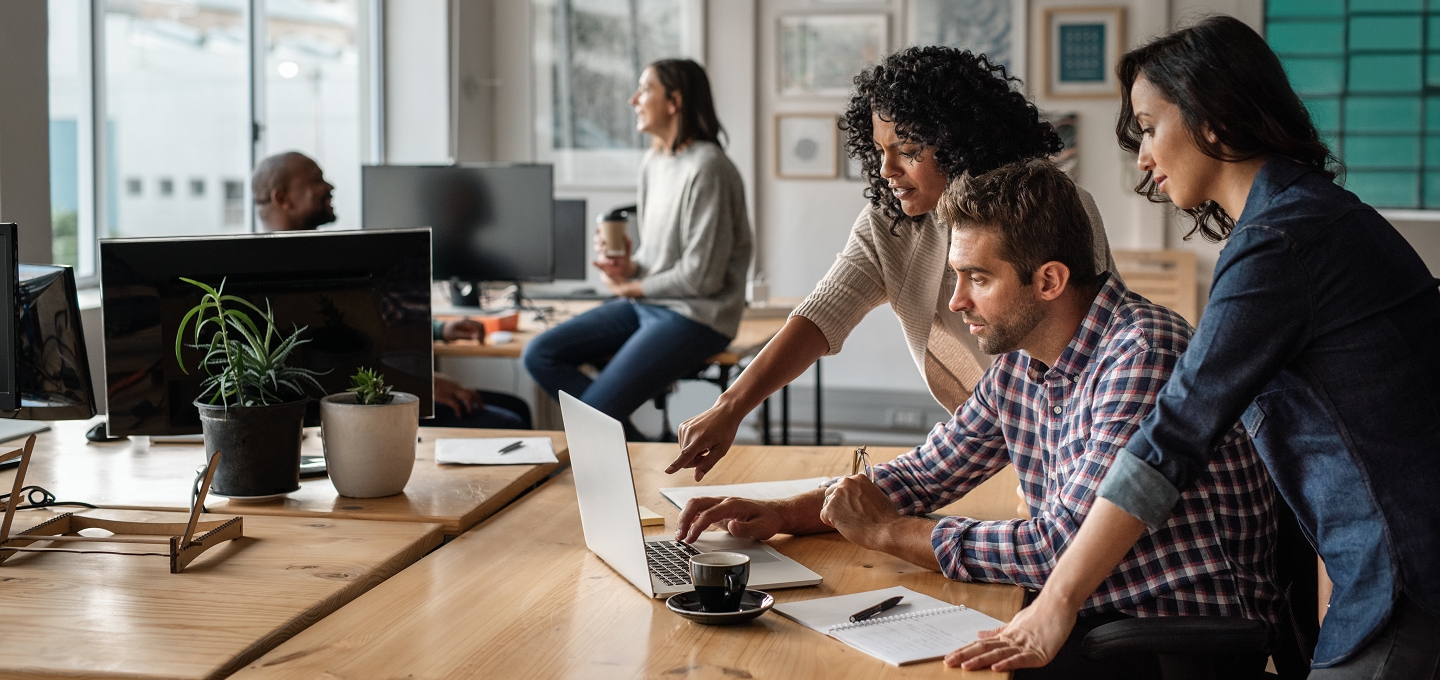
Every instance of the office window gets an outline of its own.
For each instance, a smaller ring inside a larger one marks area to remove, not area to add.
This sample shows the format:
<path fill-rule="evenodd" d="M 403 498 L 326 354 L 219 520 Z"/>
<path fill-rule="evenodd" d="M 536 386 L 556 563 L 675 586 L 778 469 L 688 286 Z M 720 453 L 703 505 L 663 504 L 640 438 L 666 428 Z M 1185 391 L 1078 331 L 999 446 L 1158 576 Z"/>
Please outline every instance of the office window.
<path fill-rule="evenodd" d="M 93 156 L 91 150 L 93 125 L 92 106 L 88 84 L 90 56 L 87 0 L 51 0 L 48 6 L 48 28 L 50 172 L 53 262 L 77 267 L 82 263 L 81 248 L 93 243 L 93 184 L 88 165 L 82 160 Z M 80 276 L 93 276 L 93 268 L 80 268 Z M 90 257 L 83 259 L 88 266 Z"/>
<path fill-rule="evenodd" d="M 362 148 L 361 113 L 362 109 L 359 13 L 363 5 L 356 0 L 293 0 L 285 3 L 267 2 L 265 22 L 267 39 L 263 73 L 265 122 L 262 131 L 262 157 L 294 149 L 315 159 L 335 187 L 334 204 L 338 227 L 360 227 L 360 172 Z"/>
<path fill-rule="evenodd" d="M 1440 3 L 1427 10 L 1423 0 L 1271 0 L 1267 4 L 1267 40 L 1283 62 L 1293 86 L 1304 101 L 1322 135 L 1347 166 L 1346 187 L 1377 208 L 1440 209 Z"/>
<path fill-rule="evenodd" d="M 558 185 L 633 186 L 647 138 L 635 131 L 635 117 L 628 103 L 645 65 L 661 58 L 686 57 L 703 60 L 703 27 L 700 3 L 695 0 L 535 0 L 535 100 L 538 160 L 554 162 Z"/>
<path fill-rule="evenodd" d="M 255 162 L 272 153 L 292 149 L 314 156 L 338 185 L 336 196 L 342 226 L 359 227 L 359 165 L 376 159 L 363 157 L 363 108 L 374 104 L 365 85 L 372 75 L 363 51 L 376 32 L 377 0 L 48 0 L 52 212 L 56 262 L 75 264 L 82 279 L 95 276 L 95 239 L 116 236 L 181 235 L 242 232 L 253 228 L 248 179 Z M 207 177 L 220 183 L 210 192 Z"/>

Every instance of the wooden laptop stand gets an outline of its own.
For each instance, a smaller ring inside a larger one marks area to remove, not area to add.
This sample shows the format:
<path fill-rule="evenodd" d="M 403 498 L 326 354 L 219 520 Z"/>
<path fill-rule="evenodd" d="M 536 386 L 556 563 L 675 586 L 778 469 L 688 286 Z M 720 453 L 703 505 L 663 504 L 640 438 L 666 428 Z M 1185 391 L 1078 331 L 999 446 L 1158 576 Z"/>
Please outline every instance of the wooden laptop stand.
<path fill-rule="evenodd" d="M 220 543 L 242 537 L 242 518 L 238 516 L 223 520 L 198 521 L 221 453 L 215 453 L 205 467 L 203 481 L 192 507 L 188 523 L 126 521 L 80 516 L 67 512 L 10 537 L 10 530 L 14 513 L 20 502 L 26 473 L 36 438 L 31 434 L 23 448 L 0 454 L 0 462 L 19 458 L 20 462 L 0 526 L 0 565 L 16 552 L 40 552 L 169 557 L 171 573 L 180 573 L 186 566 L 207 549 Z M 24 547 L 39 541 L 62 543 L 99 542 L 106 543 L 166 545 L 168 552 L 131 552 L 112 550 L 88 550 L 54 547 Z M 108 531 L 115 535 L 100 537 L 80 536 L 79 531 L 92 528 Z M 195 537 L 197 529 L 205 532 Z"/>

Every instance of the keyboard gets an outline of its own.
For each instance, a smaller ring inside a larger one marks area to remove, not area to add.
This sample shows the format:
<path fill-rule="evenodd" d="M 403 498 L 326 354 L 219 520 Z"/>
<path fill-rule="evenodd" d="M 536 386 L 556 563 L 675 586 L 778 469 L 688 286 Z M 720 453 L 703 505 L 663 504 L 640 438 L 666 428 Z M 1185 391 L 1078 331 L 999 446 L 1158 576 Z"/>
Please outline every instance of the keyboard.
<path fill-rule="evenodd" d="M 667 540 L 668 541 L 649 541 L 645 542 L 647 559 L 650 572 L 664 584 L 670 586 L 691 584 L 690 566 L 689 561 L 691 556 L 701 554 L 698 550 L 683 542 Z"/>

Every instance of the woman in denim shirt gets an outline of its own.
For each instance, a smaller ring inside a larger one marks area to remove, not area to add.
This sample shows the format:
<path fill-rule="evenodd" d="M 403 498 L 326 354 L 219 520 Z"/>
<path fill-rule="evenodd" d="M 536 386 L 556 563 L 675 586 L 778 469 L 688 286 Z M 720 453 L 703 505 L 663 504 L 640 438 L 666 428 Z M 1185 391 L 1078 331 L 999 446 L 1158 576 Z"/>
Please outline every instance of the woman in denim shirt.
<path fill-rule="evenodd" d="M 1148 180 L 1138 189 L 1153 199 L 1160 193 L 1195 218 L 1196 229 L 1212 240 L 1229 239 L 1219 257 L 1204 320 L 1154 407 L 1098 489 L 1099 501 L 1035 602 L 992 636 L 951 654 L 947 663 L 1002 669 L 1043 665 L 1052 657 L 1073 624 L 1078 606 L 1123 558 L 1144 527 L 1164 524 L 1180 491 L 1189 487 L 1206 464 L 1211 444 L 1241 418 L 1271 474 L 1327 568 L 1335 586 L 1314 653 L 1312 678 L 1440 678 L 1440 297 L 1436 280 L 1404 238 L 1376 211 L 1334 183 L 1333 161 L 1275 56 L 1257 33 L 1232 17 L 1215 17 L 1129 52 L 1117 67 L 1126 95 L 1117 128 L 1122 147 L 1135 152 Z"/>

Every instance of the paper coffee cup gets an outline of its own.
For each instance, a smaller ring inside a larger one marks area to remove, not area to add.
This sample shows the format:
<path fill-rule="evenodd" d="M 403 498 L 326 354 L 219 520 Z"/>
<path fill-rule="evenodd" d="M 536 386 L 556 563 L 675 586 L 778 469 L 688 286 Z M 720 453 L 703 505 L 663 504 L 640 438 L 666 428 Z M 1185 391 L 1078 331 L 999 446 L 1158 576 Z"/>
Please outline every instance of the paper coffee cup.
<path fill-rule="evenodd" d="M 610 257 L 621 257 L 627 255 L 627 240 L 628 222 L 624 220 L 607 220 L 601 219 L 600 224 L 601 235 L 604 254 Z"/>

